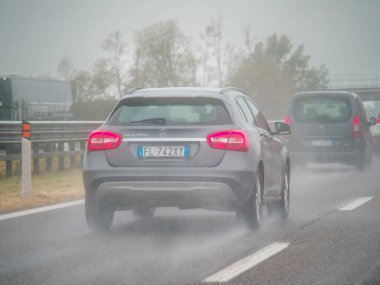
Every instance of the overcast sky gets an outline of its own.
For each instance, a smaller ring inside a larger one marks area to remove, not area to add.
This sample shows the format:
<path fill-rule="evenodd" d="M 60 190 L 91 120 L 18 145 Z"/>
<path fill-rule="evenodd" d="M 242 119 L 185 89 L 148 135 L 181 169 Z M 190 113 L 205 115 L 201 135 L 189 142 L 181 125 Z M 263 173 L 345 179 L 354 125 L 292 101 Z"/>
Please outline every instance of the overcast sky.
<path fill-rule="evenodd" d="M 56 76 L 57 67 L 61 59 L 65 56 L 69 58 L 76 69 L 90 70 L 95 60 L 104 55 L 100 47 L 102 41 L 112 32 L 119 30 L 127 41 L 133 43 L 133 33 L 148 25 L 167 19 L 176 18 L 183 32 L 196 38 L 213 16 L 221 15 L 224 19 L 225 39 L 237 45 L 242 44 L 243 35 L 242 30 L 248 23 L 252 24 L 254 38 L 258 41 L 264 40 L 274 33 L 287 35 L 295 46 L 304 44 L 306 53 L 312 56 L 312 65 L 326 64 L 332 74 L 349 73 L 376 73 L 380 71 L 380 0 L 192 0 L 0 0 L 0 74 L 7 75 L 11 74 L 41 76 Z"/>

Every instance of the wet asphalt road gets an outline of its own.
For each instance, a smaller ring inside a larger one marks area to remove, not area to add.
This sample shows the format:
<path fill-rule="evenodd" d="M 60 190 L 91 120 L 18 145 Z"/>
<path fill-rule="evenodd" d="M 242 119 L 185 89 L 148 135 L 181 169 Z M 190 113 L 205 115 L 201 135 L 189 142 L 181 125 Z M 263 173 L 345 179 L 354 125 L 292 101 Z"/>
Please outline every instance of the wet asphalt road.
<path fill-rule="evenodd" d="M 202 284 L 207 277 L 233 263 L 274 243 L 289 243 L 287 248 L 234 278 L 228 284 L 380 284 L 380 162 L 378 157 L 370 172 L 358 173 L 348 168 L 337 166 L 328 168 L 320 167 L 294 173 L 291 182 L 291 214 L 287 220 L 274 220 L 266 217 L 259 231 L 251 232 L 242 225 L 236 224 L 235 214 L 198 210 L 158 209 L 153 220 L 145 221 L 134 218 L 130 212 L 118 212 L 111 230 L 106 233 L 94 233 L 89 230 L 85 221 L 83 205 L 74 206 L 0 221 L 0 284 Z M 373 198 L 352 211 L 340 211 L 341 208 L 361 197 Z"/>

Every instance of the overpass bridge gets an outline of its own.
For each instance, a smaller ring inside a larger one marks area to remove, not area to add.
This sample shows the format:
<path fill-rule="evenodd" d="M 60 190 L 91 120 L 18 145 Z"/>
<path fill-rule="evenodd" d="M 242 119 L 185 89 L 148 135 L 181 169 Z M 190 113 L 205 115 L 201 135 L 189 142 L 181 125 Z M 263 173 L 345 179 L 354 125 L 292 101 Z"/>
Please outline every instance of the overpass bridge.
<path fill-rule="evenodd" d="M 339 74 L 331 75 L 327 89 L 328 90 L 353 92 L 357 94 L 362 98 L 367 115 L 367 117 L 377 117 L 380 111 L 380 73 L 356 73 L 354 74 Z"/>
<path fill-rule="evenodd" d="M 358 73 L 353 74 L 336 74 L 330 76 L 330 81 L 328 85 L 327 90 L 334 90 L 354 92 L 360 96 L 364 101 L 380 101 L 380 73 Z"/>

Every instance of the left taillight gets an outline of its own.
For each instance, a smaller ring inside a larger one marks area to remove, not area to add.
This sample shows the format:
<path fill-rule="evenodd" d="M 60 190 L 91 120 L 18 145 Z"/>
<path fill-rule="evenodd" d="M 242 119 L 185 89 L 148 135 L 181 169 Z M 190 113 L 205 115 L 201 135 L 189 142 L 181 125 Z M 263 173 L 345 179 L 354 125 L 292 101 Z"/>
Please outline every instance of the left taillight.
<path fill-rule="evenodd" d="M 358 115 L 355 115 L 353 123 L 353 133 L 354 139 L 360 139 L 360 120 Z"/>
<path fill-rule="evenodd" d="M 208 134 L 207 139 L 209 146 L 216 149 L 220 149 L 236 151 L 248 151 L 249 147 L 249 138 L 247 134 L 243 131 L 239 130 L 226 130 Z"/>
<path fill-rule="evenodd" d="M 108 150 L 117 148 L 121 144 L 122 138 L 120 134 L 113 132 L 101 130 L 94 130 L 96 131 L 92 132 L 89 138 L 88 143 L 88 151 L 93 151 Z"/>
<path fill-rule="evenodd" d="M 290 126 L 291 122 L 290 120 L 290 116 L 288 115 L 286 115 L 285 122 L 286 124 Z"/>

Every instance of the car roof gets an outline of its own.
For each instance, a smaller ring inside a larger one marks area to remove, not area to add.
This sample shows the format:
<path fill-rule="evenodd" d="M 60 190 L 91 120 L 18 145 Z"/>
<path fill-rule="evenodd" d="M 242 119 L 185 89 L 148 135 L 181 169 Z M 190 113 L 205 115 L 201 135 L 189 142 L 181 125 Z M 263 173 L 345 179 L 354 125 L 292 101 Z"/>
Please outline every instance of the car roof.
<path fill-rule="evenodd" d="M 333 96 L 336 95 L 350 97 L 359 98 L 359 97 L 356 93 L 345 91 L 329 91 L 323 90 L 325 91 L 315 91 L 299 92 L 294 94 L 293 96 L 298 97 L 306 96 L 321 95 L 329 95 Z"/>
<path fill-rule="evenodd" d="M 188 97 L 192 97 L 203 96 L 217 98 L 221 99 L 225 98 L 229 96 L 229 91 L 236 91 L 241 92 L 246 95 L 244 91 L 234 87 L 219 88 L 207 87 L 165 87 L 161 88 L 136 88 L 129 91 L 122 99 L 136 97 L 157 97 L 161 96 L 168 97 L 174 97 L 186 95 Z"/>

